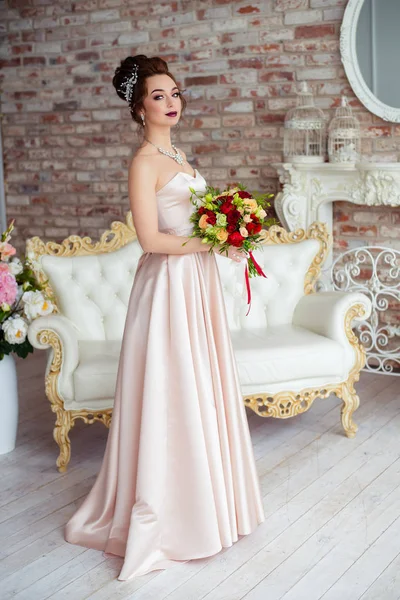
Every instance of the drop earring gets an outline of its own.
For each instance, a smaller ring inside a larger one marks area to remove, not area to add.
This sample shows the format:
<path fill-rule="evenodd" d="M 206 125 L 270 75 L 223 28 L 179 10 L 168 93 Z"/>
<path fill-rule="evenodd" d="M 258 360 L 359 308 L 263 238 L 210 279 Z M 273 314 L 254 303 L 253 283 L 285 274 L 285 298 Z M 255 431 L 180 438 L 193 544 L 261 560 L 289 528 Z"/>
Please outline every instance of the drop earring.
<path fill-rule="evenodd" d="M 145 126 L 145 119 L 143 114 L 141 114 L 141 116 L 143 127 Z"/>

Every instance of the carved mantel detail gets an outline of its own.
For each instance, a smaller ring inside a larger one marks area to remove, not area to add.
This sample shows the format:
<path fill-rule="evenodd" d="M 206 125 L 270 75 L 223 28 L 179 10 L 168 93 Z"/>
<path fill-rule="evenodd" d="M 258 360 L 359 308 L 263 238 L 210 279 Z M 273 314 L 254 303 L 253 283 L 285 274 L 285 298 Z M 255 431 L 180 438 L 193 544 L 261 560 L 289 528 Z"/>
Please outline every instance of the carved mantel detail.
<path fill-rule="evenodd" d="M 369 206 L 400 206 L 400 163 L 365 163 L 352 164 L 324 163 L 315 164 L 293 163 L 280 163 L 272 164 L 277 171 L 283 188 L 275 200 L 275 209 L 283 225 L 290 231 L 300 227 L 306 230 L 313 221 L 322 221 L 328 224 L 328 229 L 332 234 L 332 202 L 342 200 Z"/>
<path fill-rule="evenodd" d="M 381 169 L 370 172 L 366 171 L 360 171 L 357 178 L 349 187 L 347 191 L 351 202 L 358 204 L 365 204 L 371 206 L 375 205 L 400 206 L 400 169 L 397 178 L 391 173 Z"/>

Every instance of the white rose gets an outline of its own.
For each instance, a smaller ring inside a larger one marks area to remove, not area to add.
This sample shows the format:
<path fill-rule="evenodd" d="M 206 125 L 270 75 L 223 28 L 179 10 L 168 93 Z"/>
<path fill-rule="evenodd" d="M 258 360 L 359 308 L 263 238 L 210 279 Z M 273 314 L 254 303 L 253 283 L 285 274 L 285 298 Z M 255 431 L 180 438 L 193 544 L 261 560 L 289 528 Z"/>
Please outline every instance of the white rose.
<path fill-rule="evenodd" d="M 265 218 L 267 214 L 265 210 L 264 209 L 260 209 L 258 212 L 257 216 L 261 219 L 264 219 Z"/>
<path fill-rule="evenodd" d="M 245 223 L 249 223 L 252 222 L 252 218 L 251 218 L 250 214 L 246 214 L 243 216 L 243 220 Z"/>
<path fill-rule="evenodd" d="M 33 320 L 39 316 L 43 316 L 52 313 L 53 309 L 53 304 L 43 296 L 42 292 L 38 291 L 35 292 L 31 291 L 23 293 L 22 300 L 24 303 L 24 311 L 26 316 L 29 320 Z"/>
<path fill-rule="evenodd" d="M 15 276 L 22 272 L 23 271 L 23 267 L 22 263 L 19 258 L 14 258 L 9 261 L 8 266 L 11 273 Z"/>
<path fill-rule="evenodd" d="M 244 227 L 240 227 L 239 231 L 243 238 L 244 237 L 248 237 L 248 232 L 246 228 Z"/>
<path fill-rule="evenodd" d="M 11 318 L 6 320 L 2 323 L 2 327 L 4 332 L 5 339 L 8 343 L 13 344 L 20 344 L 24 342 L 26 338 L 28 327 L 27 323 L 23 318 L 19 317 Z"/>

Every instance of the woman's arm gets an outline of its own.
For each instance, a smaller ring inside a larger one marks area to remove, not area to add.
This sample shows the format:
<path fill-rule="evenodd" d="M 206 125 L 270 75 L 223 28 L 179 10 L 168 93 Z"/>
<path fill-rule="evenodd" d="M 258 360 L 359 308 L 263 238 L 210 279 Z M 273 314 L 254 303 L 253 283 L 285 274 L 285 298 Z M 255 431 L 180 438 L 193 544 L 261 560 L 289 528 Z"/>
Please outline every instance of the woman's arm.
<path fill-rule="evenodd" d="M 158 224 L 157 201 L 155 192 L 157 177 L 153 167 L 146 161 L 133 159 L 129 170 L 128 183 L 129 201 L 135 228 L 140 245 L 145 252 L 172 254 L 184 254 L 208 251 L 210 247 L 208 244 L 202 244 L 200 239 L 163 233 L 158 231 Z M 188 240 L 185 246 L 181 245 Z"/>

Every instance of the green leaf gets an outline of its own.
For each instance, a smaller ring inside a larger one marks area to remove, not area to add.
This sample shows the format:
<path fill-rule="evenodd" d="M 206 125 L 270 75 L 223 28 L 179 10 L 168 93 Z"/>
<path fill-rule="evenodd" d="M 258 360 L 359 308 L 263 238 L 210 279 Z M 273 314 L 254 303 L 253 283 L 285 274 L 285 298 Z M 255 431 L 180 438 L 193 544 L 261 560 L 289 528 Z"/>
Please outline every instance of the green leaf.
<path fill-rule="evenodd" d="M 13 352 L 17 355 L 22 358 L 26 358 L 26 356 L 34 351 L 33 347 L 27 337 L 22 344 L 9 344 L 5 339 L 0 340 L 0 356 L 8 355 Z"/>

